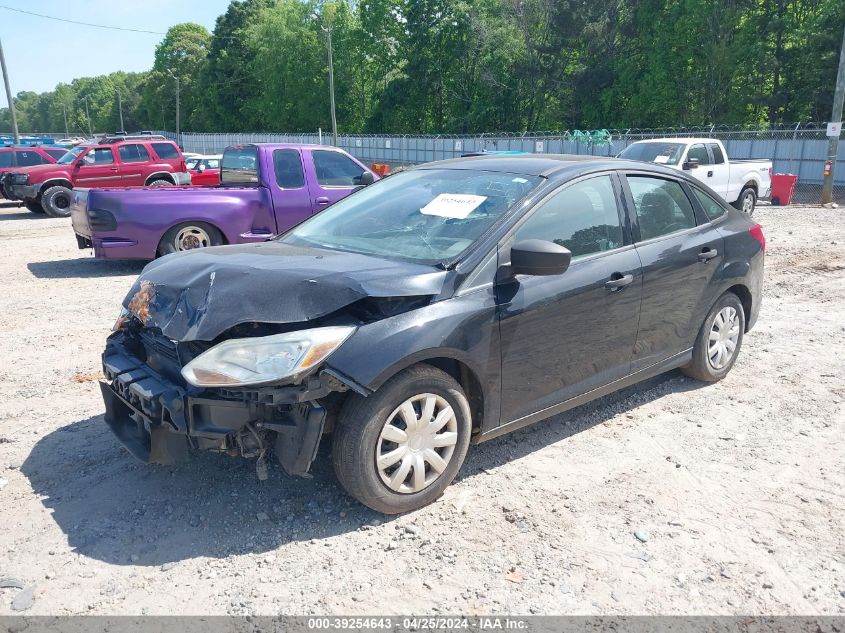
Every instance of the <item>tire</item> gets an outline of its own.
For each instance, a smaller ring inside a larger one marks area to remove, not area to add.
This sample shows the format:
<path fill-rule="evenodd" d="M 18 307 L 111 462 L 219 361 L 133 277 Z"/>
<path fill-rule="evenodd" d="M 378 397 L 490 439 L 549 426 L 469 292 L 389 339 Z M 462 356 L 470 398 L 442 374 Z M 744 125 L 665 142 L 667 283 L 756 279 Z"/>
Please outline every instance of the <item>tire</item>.
<path fill-rule="evenodd" d="M 732 205 L 735 208 L 748 214 L 749 216 L 752 215 L 756 207 L 757 195 L 753 187 L 745 187 L 741 192 L 738 198 Z"/>
<path fill-rule="evenodd" d="M 163 178 L 159 178 L 151 181 L 145 186 L 154 187 L 175 186 L 172 182 L 168 180 Z"/>
<path fill-rule="evenodd" d="M 72 190 L 63 186 L 52 186 L 45 190 L 41 197 L 41 205 L 47 215 L 54 218 L 69 217 L 70 213 L 70 205 L 72 198 Z"/>
<path fill-rule="evenodd" d="M 24 202 L 26 208 L 31 212 L 37 214 L 45 214 L 45 211 L 40 202 L 28 200 Z"/>
<path fill-rule="evenodd" d="M 472 425 L 468 401 L 459 384 L 448 374 L 429 365 L 421 364 L 404 370 L 385 383 L 379 390 L 367 397 L 351 394 L 343 406 L 334 432 L 332 450 L 334 469 L 340 483 L 349 494 L 368 507 L 386 514 L 395 514 L 415 510 L 436 500 L 455 477 L 466 457 Z M 434 401 L 432 418 L 437 419 L 442 415 L 445 420 L 440 430 L 425 430 L 417 434 L 409 433 L 400 409 L 409 404 L 417 421 L 430 399 Z M 438 469 L 432 464 L 430 450 L 440 458 Z M 377 464 L 377 455 L 388 456 L 382 469 Z M 404 449 L 391 463 L 389 455 Z M 402 443 L 403 434 L 408 444 Z"/>
<path fill-rule="evenodd" d="M 225 244 L 222 233 L 215 227 L 203 222 L 188 222 L 177 225 L 168 230 L 162 238 L 157 251 L 163 255 L 205 247 Z"/>
<path fill-rule="evenodd" d="M 718 299 L 704 320 L 695 342 L 692 361 L 681 370 L 687 375 L 704 382 L 716 382 L 722 380 L 731 370 L 740 352 L 746 324 L 746 316 L 740 299 L 731 292 L 727 292 Z M 712 358 L 719 348 L 716 340 L 711 348 L 711 332 L 716 336 L 721 336 L 720 340 L 723 344 L 728 355 L 725 359 L 717 356 L 715 362 Z M 726 329 L 715 322 L 721 314 L 723 320 L 730 315 L 732 310 L 735 315 L 733 327 Z M 728 341 L 732 341 L 734 349 L 730 350 Z M 734 332 L 736 328 L 735 336 L 726 336 Z"/>

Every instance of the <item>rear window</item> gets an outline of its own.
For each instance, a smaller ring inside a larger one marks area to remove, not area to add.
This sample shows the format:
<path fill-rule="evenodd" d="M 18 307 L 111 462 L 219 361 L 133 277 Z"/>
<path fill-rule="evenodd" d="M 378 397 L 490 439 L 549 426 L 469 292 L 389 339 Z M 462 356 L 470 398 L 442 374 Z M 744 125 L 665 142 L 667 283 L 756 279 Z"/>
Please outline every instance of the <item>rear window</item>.
<path fill-rule="evenodd" d="M 695 187 L 691 187 L 693 192 L 703 208 L 703 209 L 709 220 L 714 220 L 720 217 L 726 213 L 726 210 L 723 205 L 704 192 Z"/>
<path fill-rule="evenodd" d="M 67 153 L 67 149 L 49 149 L 45 150 L 48 155 L 57 160 L 63 157 Z"/>
<path fill-rule="evenodd" d="M 258 184 L 258 151 L 256 146 L 235 146 L 225 150 L 222 160 L 221 173 L 221 184 Z"/>
<path fill-rule="evenodd" d="M 305 183 L 303 170 L 300 155 L 297 150 L 289 149 L 278 149 L 273 152 L 274 167 L 277 183 L 281 189 L 294 189 L 303 187 Z"/>
<path fill-rule="evenodd" d="M 17 166 L 22 167 L 38 165 L 46 163 L 46 160 L 39 154 L 34 151 L 24 150 L 16 150 L 16 154 Z"/>
<path fill-rule="evenodd" d="M 178 148 L 173 143 L 160 142 L 162 143 L 152 143 L 152 146 L 157 155 L 162 159 L 170 159 L 179 158 L 180 156 Z"/>
<path fill-rule="evenodd" d="M 12 154 L 11 150 L 6 152 L 0 152 L 0 168 L 12 166 Z"/>

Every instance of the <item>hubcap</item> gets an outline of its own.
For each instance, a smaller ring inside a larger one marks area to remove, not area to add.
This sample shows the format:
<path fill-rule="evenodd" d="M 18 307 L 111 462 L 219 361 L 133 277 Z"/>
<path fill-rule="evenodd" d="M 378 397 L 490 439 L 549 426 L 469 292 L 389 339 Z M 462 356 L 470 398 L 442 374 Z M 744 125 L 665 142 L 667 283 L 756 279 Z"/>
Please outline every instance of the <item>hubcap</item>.
<path fill-rule="evenodd" d="M 731 361 L 735 354 L 740 333 L 740 321 L 736 309 L 728 305 L 718 312 L 712 324 L 709 336 L 708 353 L 708 360 L 712 368 L 717 371 L 723 369 Z"/>
<path fill-rule="evenodd" d="M 753 209 L 754 204 L 754 200 L 753 195 L 749 193 L 744 197 L 742 206 L 742 210 L 747 213 L 751 213 Z"/>
<path fill-rule="evenodd" d="M 183 251 L 210 246 L 210 239 L 207 233 L 202 228 L 192 226 L 181 229 L 177 235 L 174 244 L 178 251 Z"/>
<path fill-rule="evenodd" d="M 67 196 L 63 195 L 59 195 L 54 198 L 54 203 L 56 207 L 63 210 L 68 208 L 70 205 L 70 200 Z"/>
<path fill-rule="evenodd" d="M 429 392 L 409 398 L 395 409 L 388 418 L 379 436 L 375 456 L 376 468 L 383 483 L 392 490 L 401 493 L 416 493 L 426 488 L 436 481 L 447 468 L 454 452 L 458 437 L 458 423 L 453 409 L 444 398 Z"/>

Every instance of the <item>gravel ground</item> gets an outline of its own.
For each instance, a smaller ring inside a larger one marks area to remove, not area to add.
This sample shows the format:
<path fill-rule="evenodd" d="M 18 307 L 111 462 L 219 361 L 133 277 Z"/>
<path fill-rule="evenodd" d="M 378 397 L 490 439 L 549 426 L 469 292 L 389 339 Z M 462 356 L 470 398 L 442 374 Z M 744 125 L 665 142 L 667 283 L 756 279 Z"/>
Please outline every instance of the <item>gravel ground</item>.
<path fill-rule="evenodd" d="M 35 216 L 19 207 L 0 207 L 0 276 L 7 288 L 0 295 L 0 571 L 0 598 L 0 613 L 55 614 L 563 613 L 574 614 L 842 614 L 845 610 L 845 386 L 845 228 L 842 211 L 817 208 L 760 208 L 755 216 L 766 228 L 768 251 L 764 307 L 757 327 L 747 336 L 738 363 L 726 381 L 708 387 L 673 372 L 516 433 L 472 448 L 458 479 L 437 504 L 390 520 L 351 501 L 337 485 L 323 449 L 311 479 L 289 479 L 274 465 L 266 482 L 257 482 L 250 462 L 206 454 L 181 467 L 150 467 L 134 462 L 103 424 L 97 382 L 101 348 L 124 295 L 142 264 L 100 262 L 77 250 L 68 221 Z"/>

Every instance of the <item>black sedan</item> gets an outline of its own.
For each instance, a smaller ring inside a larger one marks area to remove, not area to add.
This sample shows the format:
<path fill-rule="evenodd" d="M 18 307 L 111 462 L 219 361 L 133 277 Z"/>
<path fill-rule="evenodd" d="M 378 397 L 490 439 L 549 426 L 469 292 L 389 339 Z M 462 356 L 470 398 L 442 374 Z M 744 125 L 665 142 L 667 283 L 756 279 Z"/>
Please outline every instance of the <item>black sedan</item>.
<path fill-rule="evenodd" d="M 762 229 L 699 182 L 667 167 L 621 160 L 547 155 L 494 155 L 431 163 L 387 178 L 359 191 L 267 243 L 210 248 L 167 256 L 148 265 L 130 291 L 104 353 L 106 422 L 134 456 L 152 463 L 171 463 L 191 448 L 257 459 L 258 477 L 266 476 L 266 457 L 272 450 L 288 474 L 306 474 L 324 434 L 332 433 L 334 467 L 341 484 L 362 503 L 387 514 L 409 511 L 435 500 L 459 471 L 469 446 L 538 421 L 675 367 L 702 381 L 719 381 L 730 371 L 760 308 L 765 242 Z"/>

